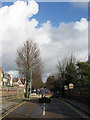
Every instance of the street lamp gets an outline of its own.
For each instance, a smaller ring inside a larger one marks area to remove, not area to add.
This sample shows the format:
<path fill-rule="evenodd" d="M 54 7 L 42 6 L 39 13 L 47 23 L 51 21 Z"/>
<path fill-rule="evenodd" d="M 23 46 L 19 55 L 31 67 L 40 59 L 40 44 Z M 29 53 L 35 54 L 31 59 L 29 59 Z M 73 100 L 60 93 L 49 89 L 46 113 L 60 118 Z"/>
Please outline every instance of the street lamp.
<path fill-rule="evenodd" d="M 64 85 L 64 90 L 68 90 L 68 86 L 66 85 Z"/>
<path fill-rule="evenodd" d="M 69 85 L 69 89 L 73 89 L 74 87 L 73 83 L 70 83 Z"/>
<path fill-rule="evenodd" d="M 32 67 L 31 65 L 30 74 L 30 96 L 31 98 L 31 93 L 32 81 Z"/>

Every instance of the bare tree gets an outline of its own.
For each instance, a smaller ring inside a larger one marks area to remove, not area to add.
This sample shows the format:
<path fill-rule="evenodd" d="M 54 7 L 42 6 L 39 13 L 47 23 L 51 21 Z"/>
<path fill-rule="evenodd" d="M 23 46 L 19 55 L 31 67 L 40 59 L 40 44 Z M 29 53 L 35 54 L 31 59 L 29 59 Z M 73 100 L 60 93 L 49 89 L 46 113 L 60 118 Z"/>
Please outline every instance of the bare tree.
<path fill-rule="evenodd" d="M 67 64 L 67 58 L 65 58 L 61 61 L 58 60 L 58 66 L 57 64 L 58 73 L 57 74 L 59 78 L 60 81 L 61 79 L 61 82 L 65 80 L 65 72 Z"/>
<path fill-rule="evenodd" d="M 42 87 L 43 85 L 42 78 L 43 77 L 39 74 L 36 73 L 38 72 L 34 73 L 33 77 L 32 86 L 33 89 L 38 89 Z"/>
<path fill-rule="evenodd" d="M 76 62 L 77 64 L 76 57 L 72 54 L 70 54 L 72 55 L 67 58 L 65 58 L 61 61 L 58 60 L 57 69 L 58 69 L 58 73 L 57 74 L 60 81 L 61 79 L 62 85 L 63 86 L 64 81 L 65 83 L 66 77 L 67 67 L 72 64 L 74 65 L 72 66 L 76 68 Z M 71 69 L 71 68 L 70 67 L 70 69 Z"/>
<path fill-rule="evenodd" d="M 20 75 L 21 75 L 22 77 L 23 75 L 26 80 L 26 97 L 29 97 L 29 90 L 30 86 L 29 88 L 30 84 L 29 86 L 30 82 L 30 72 L 32 68 L 32 72 L 33 74 L 36 70 L 38 74 L 41 74 L 42 68 L 42 64 L 40 56 L 40 51 L 37 44 L 32 41 L 27 40 L 22 47 L 17 50 L 17 56 L 16 61 Z"/>

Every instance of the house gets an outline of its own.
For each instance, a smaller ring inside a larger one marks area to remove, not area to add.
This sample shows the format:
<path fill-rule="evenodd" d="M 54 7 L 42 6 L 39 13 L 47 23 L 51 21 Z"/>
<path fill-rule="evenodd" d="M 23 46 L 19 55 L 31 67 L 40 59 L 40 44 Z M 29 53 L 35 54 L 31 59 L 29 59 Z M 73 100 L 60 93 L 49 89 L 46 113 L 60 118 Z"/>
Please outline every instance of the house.
<path fill-rule="evenodd" d="M 4 86 L 8 85 L 8 78 L 7 73 L 4 72 L 3 75 L 3 86 Z"/>
<path fill-rule="evenodd" d="M 11 85 L 10 84 L 10 75 L 8 73 L 4 72 L 3 73 L 3 86 Z"/>
<path fill-rule="evenodd" d="M 23 79 L 20 79 L 18 80 L 19 88 L 24 88 L 24 86 L 22 82 L 23 82 Z"/>
<path fill-rule="evenodd" d="M 23 80 L 16 78 L 14 78 L 13 81 L 13 86 L 15 87 L 24 88 L 24 86 L 22 82 Z"/>
<path fill-rule="evenodd" d="M 3 71 L 2 67 L 0 67 L 0 86 L 4 86 L 8 84 L 8 74 L 4 72 Z"/>
<path fill-rule="evenodd" d="M 10 79 L 10 86 L 13 86 L 13 78 L 11 74 Z"/>
<path fill-rule="evenodd" d="M 13 81 L 12 84 L 13 86 L 18 87 L 19 86 L 18 83 L 18 77 L 17 79 L 16 77 L 11 80 Z"/>
<path fill-rule="evenodd" d="M 7 79 L 7 84 L 10 85 L 11 79 L 11 75 L 9 74 L 7 74 L 8 78 Z"/>
<path fill-rule="evenodd" d="M 0 69 L 0 86 L 7 86 L 8 85 L 17 87 L 21 88 L 25 88 L 24 87 L 25 80 L 23 78 L 19 79 L 17 78 L 13 78 L 12 75 L 8 74 L 7 72 L 3 72 L 3 70 L 1 66 Z"/>
<path fill-rule="evenodd" d="M 0 86 L 2 86 L 3 80 L 3 74 L 2 67 L 0 67 Z"/>
<path fill-rule="evenodd" d="M 12 83 L 17 82 L 18 82 L 18 78 L 14 77 L 12 81 L 14 82 Z"/>
<path fill-rule="evenodd" d="M 10 85 L 11 81 L 11 75 L 5 72 L 4 72 L 2 67 L 0 67 L 0 86 L 5 86 Z"/>
<path fill-rule="evenodd" d="M 22 83 L 20 79 L 18 81 L 19 86 L 20 85 L 22 84 Z"/>
<path fill-rule="evenodd" d="M 19 86 L 18 82 L 14 82 L 13 85 L 15 87 L 19 87 Z"/>

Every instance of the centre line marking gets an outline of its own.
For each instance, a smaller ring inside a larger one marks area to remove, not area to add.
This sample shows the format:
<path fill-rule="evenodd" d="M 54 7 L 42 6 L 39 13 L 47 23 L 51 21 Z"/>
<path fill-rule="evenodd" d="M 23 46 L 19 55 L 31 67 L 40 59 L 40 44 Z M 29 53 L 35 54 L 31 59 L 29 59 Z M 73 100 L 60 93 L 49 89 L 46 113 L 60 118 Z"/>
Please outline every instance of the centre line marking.
<path fill-rule="evenodd" d="M 45 102 L 43 105 L 43 115 L 45 115 Z"/>

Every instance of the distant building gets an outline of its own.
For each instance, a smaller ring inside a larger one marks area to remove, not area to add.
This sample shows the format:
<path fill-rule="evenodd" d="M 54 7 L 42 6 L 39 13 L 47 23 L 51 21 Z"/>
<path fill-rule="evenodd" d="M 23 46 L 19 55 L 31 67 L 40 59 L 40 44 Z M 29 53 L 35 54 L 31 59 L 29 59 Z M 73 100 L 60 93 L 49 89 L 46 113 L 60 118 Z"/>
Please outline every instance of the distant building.
<path fill-rule="evenodd" d="M 13 80 L 13 84 L 14 82 L 18 82 L 18 78 L 14 77 L 16 78 L 13 78 L 12 82 Z"/>
<path fill-rule="evenodd" d="M 23 79 L 20 79 L 18 80 L 19 88 L 24 88 L 23 81 Z"/>
<path fill-rule="evenodd" d="M 2 86 L 3 82 L 3 74 L 2 67 L 0 67 L 0 86 Z"/>
<path fill-rule="evenodd" d="M 10 86 L 13 86 L 13 78 L 11 74 L 10 82 Z"/>
<path fill-rule="evenodd" d="M 3 75 L 3 86 L 9 85 L 8 84 L 8 74 L 4 72 Z"/>
<path fill-rule="evenodd" d="M 5 72 L 3 72 L 3 86 L 11 85 L 10 84 L 11 77 L 10 74 L 9 74 Z"/>
<path fill-rule="evenodd" d="M 14 78 L 13 86 L 15 87 L 24 88 L 24 84 L 23 86 L 21 79 Z"/>
<path fill-rule="evenodd" d="M 18 77 L 17 79 L 16 77 L 12 79 L 12 85 L 14 86 L 18 86 Z"/>
<path fill-rule="evenodd" d="M 20 79 L 18 81 L 19 86 L 20 85 L 22 84 L 22 83 Z"/>
<path fill-rule="evenodd" d="M 10 85 L 11 79 L 11 75 L 7 73 L 7 78 L 8 76 L 7 80 L 7 84 Z"/>
<path fill-rule="evenodd" d="M 26 87 L 25 86 L 25 80 L 23 78 L 19 79 L 17 78 L 13 78 L 12 75 L 8 74 L 8 73 L 3 71 L 2 67 L 0 67 L 0 86 L 7 86 L 8 85 L 17 87 L 22 88 Z"/>
<path fill-rule="evenodd" d="M 19 86 L 18 82 L 14 82 L 13 85 L 15 87 L 19 87 Z"/>
<path fill-rule="evenodd" d="M 21 78 L 20 79 L 23 85 L 25 84 L 25 79 Z"/>
<path fill-rule="evenodd" d="M 10 85 L 11 78 L 10 74 L 9 74 L 5 72 L 4 73 L 2 67 L 0 67 L 0 86 L 5 86 Z"/>

